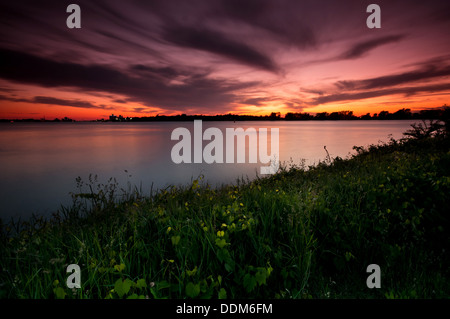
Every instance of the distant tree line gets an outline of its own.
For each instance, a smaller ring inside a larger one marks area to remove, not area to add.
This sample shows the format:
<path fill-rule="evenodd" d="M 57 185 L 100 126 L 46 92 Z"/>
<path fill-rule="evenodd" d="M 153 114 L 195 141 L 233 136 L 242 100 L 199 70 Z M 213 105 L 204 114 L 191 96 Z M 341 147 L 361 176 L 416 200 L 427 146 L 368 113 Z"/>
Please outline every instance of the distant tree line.
<path fill-rule="evenodd" d="M 368 113 L 360 116 L 353 115 L 353 111 L 321 112 L 314 114 L 303 112 L 296 113 L 292 112 L 287 112 L 283 118 L 280 112 L 273 112 L 269 115 L 238 115 L 234 114 L 212 115 L 188 115 L 184 114 L 174 115 L 160 115 L 145 117 L 136 117 L 110 116 L 109 121 L 119 122 L 150 122 L 173 121 L 192 121 L 196 119 L 200 119 L 206 121 L 264 121 L 268 120 L 275 121 L 281 120 L 292 121 L 326 120 L 330 121 L 341 120 L 406 120 L 410 119 L 427 120 L 441 120 L 448 123 L 450 116 L 450 106 L 444 105 L 443 107 L 413 112 L 408 108 L 403 108 L 393 113 L 386 111 L 372 114 Z M 5 120 L 0 120 L 0 122 L 22 121 L 35 122 L 69 122 L 76 121 L 66 117 L 62 119 L 46 120 L 42 119 L 38 120 L 33 119 Z M 99 121 L 107 121 L 109 120 L 96 120 Z"/>
<path fill-rule="evenodd" d="M 382 111 L 371 115 L 370 113 L 360 116 L 355 116 L 352 111 L 341 111 L 329 113 L 325 112 L 317 113 L 313 115 L 309 113 L 287 113 L 284 119 L 287 120 L 397 120 L 420 119 L 442 119 L 440 120 L 448 119 L 450 114 L 450 107 L 446 106 L 436 109 L 423 110 L 414 113 L 408 108 L 403 108 L 393 113 L 386 111 Z"/>
<path fill-rule="evenodd" d="M 27 118 L 29 119 L 0 119 L 0 122 L 76 122 L 76 120 L 66 117 L 60 119 L 58 118 L 51 120 L 43 118 L 39 119 Z"/>
<path fill-rule="evenodd" d="M 136 117 L 132 118 L 132 121 L 191 121 L 199 119 L 206 121 L 250 121 L 273 120 L 283 120 L 280 112 L 273 112 L 269 115 L 239 115 L 228 113 L 230 114 L 216 115 L 188 115 L 184 114 L 168 116 L 166 115 L 158 115 L 151 117 Z"/>
<path fill-rule="evenodd" d="M 283 118 L 280 112 L 273 112 L 269 115 L 237 115 L 233 114 L 213 115 L 189 115 L 183 114 L 171 116 L 162 115 L 158 115 L 150 117 L 135 117 L 130 120 L 135 121 L 189 121 L 197 119 L 208 121 L 250 121 L 273 120 L 301 121 L 312 120 L 396 120 L 419 119 L 438 119 L 443 120 L 450 117 L 450 107 L 444 105 L 442 108 L 423 110 L 414 113 L 408 108 L 403 108 L 393 113 L 386 111 L 382 111 L 371 115 L 370 113 L 360 116 L 353 115 L 353 111 L 323 112 L 314 114 L 306 113 L 299 113 L 287 112 Z"/>
<path fill-rule="evenodd" d="M 158 115 L 150 117 L 133 117 L 130 121 L 192 121 L 196 119 L 200 119 L 206 121 L 250 121 L 273 120 L 301 121 L 312 120 L 396 120 L 419 119 L 442 119 L 449 118 L 450 111 L 450 107 L 446 106 L 436 109 L 423 110 L 413 113 L 409 108 L 403 108 L 393 113 L 386 111 L 382 111 L 371 115 L 370 113 L 360 116 L 353 115 L 353 111 L 341 111 L 329 113 L 327 112 L 322 112 L 314 114 L 306 113 L 299 113 L 287 112 L 283 118 L 280 112 L 273 112 L 269 115 L 238 115 L 234 114 L 212 115 L 189 115 L 183 114 L 171 116 L 163 115 Z"/>

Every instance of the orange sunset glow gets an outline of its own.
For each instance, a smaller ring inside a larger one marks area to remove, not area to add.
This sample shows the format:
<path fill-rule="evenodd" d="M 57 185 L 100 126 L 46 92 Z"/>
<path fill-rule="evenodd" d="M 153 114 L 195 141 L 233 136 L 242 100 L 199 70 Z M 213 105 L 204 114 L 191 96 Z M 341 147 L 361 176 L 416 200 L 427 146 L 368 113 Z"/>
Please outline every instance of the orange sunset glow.
<path fill-rule="evenodd" d="M 0 119 L 50 119 L 68 117 L 77 120 L 107 119 L 112 114 L 134 117 L 184 114 L 241 114 L 266 115 L 272 112 L 304 112 L 313 113 L 351 110 L 356 115 L 409 108 L 414 112 L 450 104 L 450 42 L 448 38 L 450 19 L 442 13 L 450 11 L 447 1 L 378 1 L 381 11 L 381 29 L 371 29 L 366 25 L 368 1 L 174 1 L 138 2 L 109 1 L 104 5 L 97 1 L 78 1 L 81 11 L 81 29 L 69 29 L 66 25 L 68 2 L 16 4 L 12 2 L 0 5 Z"/>

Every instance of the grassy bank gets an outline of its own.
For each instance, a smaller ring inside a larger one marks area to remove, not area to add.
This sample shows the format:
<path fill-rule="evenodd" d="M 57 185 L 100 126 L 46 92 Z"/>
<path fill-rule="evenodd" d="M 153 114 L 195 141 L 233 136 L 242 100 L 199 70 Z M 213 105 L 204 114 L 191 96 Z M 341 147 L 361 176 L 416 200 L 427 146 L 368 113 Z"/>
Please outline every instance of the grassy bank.
<path fill-rule="evenodd" d="M 368 149 L 357 148 L 358 154 L 350 159 L 336 159 L 324 162 L 313 168 L 289 167 L 270 177 L 216 189 L 211 188 L 198 179 L 185 188 L 173 187 L 146 197 L 138 192 L 127 192 L 122 198 L 116 184 L 98 185 L 92 180 L 85 183 L 72 206 L 50 220 L 36 218 L 20 225 L 2 225 L 0 265 L 0 297 L 5 298 L 116 298 L 139 297 L 160 298 L 450 298 L 449 258 L 450 230 L 450 147 L 450 141 L 442 137 L 391 141 Z M 81 269 L 81 289 L 66 288 L 66 269 L 68 264 L 78 264 Z M 368 264 L 378 264 L 381 269 L 381 288 L 369 289 L 366 284 Z"/>

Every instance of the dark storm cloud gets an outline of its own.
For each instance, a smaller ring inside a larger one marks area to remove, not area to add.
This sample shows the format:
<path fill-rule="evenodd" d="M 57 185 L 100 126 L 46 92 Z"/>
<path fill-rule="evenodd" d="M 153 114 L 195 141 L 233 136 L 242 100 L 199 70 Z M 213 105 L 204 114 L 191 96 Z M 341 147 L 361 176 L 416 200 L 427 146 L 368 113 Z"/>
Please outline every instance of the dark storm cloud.
<path fill-rule="evenodd" d="M 220 14 L 234 21 L 239 21 L 258 28 L 265 31 L 268 31 L 271 38 L 284 44 L 305 48 L 313 47 L 318 43 L 313 28 L 321 25 L 315 25 L 313 16 L 319 11 L 312 9 L 316 5 L 311 5 L 311 2 L 307 1 L 286 0 L 270 1 L 248 0 L 244 1 L 238 0 L 220 0 Z"/>
<path fill-rule="evenodd" d="M 159 75 L 166 78 L 174 78 L 181 75 L 187 75 L 187 74 L 183 72 L 172 67 L 156 67 L 139 64 L 130 66 L 130 70 L 138 72 L 142 74 L 148 73 L 156 75 Z"/>
<path fill-rule="evenodd" d="M 381 90 L 365 91 L 355 92 L 351 92 L 332 94 L 320 96 L 312 100 L 309 104 L 312 105 L 317 105 L 324 104 L 332 102 L 349 101 L 354 100 L 359 100 L 383 96 L 398 94 L 403 94 L 406 96 L 410 96 L 415 95 L 422 92 L 433 93 L 446 91 L 450 90 L 450 83 L 443 84 L 439 84 L 423 86 L 411 87 L 404 87 L 388 89 Z"/>
<path fill-rule="evenodd" d="M 102 105 L 98 106 L 86 101 L 72 100 L 63 99 L 51 97 L 41 96 L 37 96 L 32 99 L 32 103 L 46 104 L 51 105 L 58 105 L 75 107 L 80 108 L 92 108 L 109 109 L 113 109 L 112 107 L 108 107 L 104 105 Z"/>
<path fill-rule="evenodd" d="M 46 87 L 52 87 L 71 86 L 89 89 L 95 89 L 96 87 L 101 90 L 114 89 L 114 86 L 119 86 L 120 81 L 124 81 L 128 78 L 120 72 L 101 66 L 86 66 L 73 63 L 62 63 L 28 54 L 9 50 L 0 50 L 0 58 L 2 62 L 0 65 L 0 77 L 4 79 L 11 80 L 21 83 L 37 84 Z"/>
<path fill-rule="evenodd" d="M 114 99 L 113 102 L 122 104 L 126 104 L 128 102 L 126 100 L 120 99 Z"/>
<path fill-rule="evenodd" d="M 353 43 L 350 48 L 339 54 L 333 57 L 329 58 L 315 60 L 309 61 L 303 64 L 303 66 L 307 66 L 331 62 L 335 62 L 343 60 L 350 60 L 362 58 L 368 55 L 372 51 L 380 47 L 391 43 L 395 43 L 400 41 L 406 37 L 403 35 L 389 35 L 391 36 L 379 37 L 366 41 Z"/>
<path fill-rule="evenodd" d="M 141 66 L 132 66 L 131 70 L 147 71 L 136 76 L 135 74 L 129 75 L 124 72 L 102 65 L 84 65 L 73 63 L 58 62 L 24 53 L 7 50 L 0 50 L 0 77 L 7 80 L 11 80 L 20 83 L 35 84 L 47 87 L 69 87 L 76 88 L 83 92 L 88 91 L 94 92 L 99 91 L 128 96 L 127 101 L 139 102 L 155 106 L 170 108 L 195 107 L 212 107 L 223 106 L 235 100 L 233 91 L 258 84 L 255 82 L 242 83 L 230 80 L 209 79 L 203 74 L 198 74 L 193 71 L 189 74 L 185 71 L 180 72 L 166 68 L 156 68 Z M 176 84 L 170 84 L 171 78 L 177 74 L 185 74 L 183 81 Z M 167 82 L 161 79 L 166 78 Z"/>
<path fill-rule="evenodd" d="M 429 65 L 416 70 L 411 71 L 398 74 L 382 76 L 373 78 L 355 81 L 340 81 L 335 84 L 339 89 L 350 90 L 366 90 L 373 89 L 396 86 L 424 80 L 427 80 L 450 75 L 450 66 Z"/>
<path fill-rule="evenodd" d="M 148 109 L 146 108 L 133 108 L 134 112 L 140 113 L 144 111 L 148 111 Z"/>
<path fill-rule="evenodd" d="M 338 58 L 343 59 L 352 59 L 359 58 L 365 55 L 372 50 L 378 47 L 386 44 L 393 43 L 397 42 L 403 39 L 405 37 L 402 35 L 391 35 L 393 36 L 388 36 L 374 39 L 360 43 L 356 44 L 346 52 L 345 52 Z"/>
<path fill-rule="evenodd" d="M 396 94 L 403 94 L 406 96 L 411 96 L 423 92 L 433 93 L 446 91 L 450 89 L 450 83 L 427 84 L 427 82 L 441 79 L 450 76 L 450 56 L 446 55 L 437 57 L 427 60 L 417 62 L 409 66 L 415 66 L 415 69 L 407 72 L 382 76 L 359 80 L 345 80 L 334 83 L 335 87 L 341 92 L 337 93 L 326 94 L 323 90 L 308 89 L 302 91 L 319 95 L 310 102 L 311 105 L 323 104 L 333 102 L 356 100 Z"/>
<path fill-rule="evenodd" d="M 446 54 L 446 55 L 437 56 L 430 58 L 426 60 L 418 61 L 404 65 L 404 67 L 417 67 L 415 68 L 424 67 L 433 67 L 441 65 L 450 65 L 450 54 Z"/>
<path fill-rule="evenodd" d="M 5 92 L 9 93 L 12 92 L 17 91 L 17 90 L 10 88 L 6 88 L 0 87 L 0 92 Z"/>
<path fill-rule="evenodd" d="M 0 100 L 14 102 L 28 102 L 26 103 L 30 102 L 30 100 L 22 98 L 18 98 L 4 95 L 0 95 Z"/>
<path fill-rule="evenodd" d="M 244 64 L 264 70 L 277 73 L 279 70 L 275 63 L 268 57 L 254 48 L 230 38 L 224 34 L 212 30 L 178 26 L 168 26 L 164 32 L 164 38 L 170 42 L 178 46 L 207 51 L 239 62 Z"/>
<path fill-rule="evenodd" d="M 246 99 L 242 101 L 240 101 L 240 103 L 248 105 L 259 106 L 263 105 L 264 102 L 268 102 L 273 101 L 273 99 L 264 97 L 259 97 L 261 98 L 252 98 Z"/>
<path fill-rule="evenodd" d="M 91 108 L 104 109 L 112 109 L 114 108 L 103 105 L 98 106 L 86 101 L 74 100 L 63 99 L 51 97 L 43 96 L 37 96 L 31 99 L 10 97 L 10 96 L 0 95 L 0 100 L 3 100 L 13 102 L 17 102 L 37 104 L 58 105 L 63 106 L 67 106 L 81 108 L 86 108 L 93 109 Z"/>

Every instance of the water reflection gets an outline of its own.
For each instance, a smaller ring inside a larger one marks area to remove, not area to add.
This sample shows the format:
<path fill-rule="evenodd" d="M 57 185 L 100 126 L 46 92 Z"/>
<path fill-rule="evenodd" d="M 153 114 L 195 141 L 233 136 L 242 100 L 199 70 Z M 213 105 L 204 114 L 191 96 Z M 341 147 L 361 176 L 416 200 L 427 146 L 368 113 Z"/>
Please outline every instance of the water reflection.
<path fill-rule="evenodd" d="M 162 188 L 174 184 L 185 184 L 202 174 L 211 185 L 234 182 L 240 176 L 254 178 L 262 164 L 174 164 L 170 158 L 171 149 L 176 142 L 170 139 L 171 132 L 178 127 L 185 127 L 193 132 L 193 122 L 163 122 L 156 123 L 5 123 L 0 125 L 0 185 L 1 217 L 20 216 L 27 218 L 31 213 L 48 214 L 58 208 L 60 203 L 66 205 L 72 202 L 68 192 L 76 191 L 75 179 L 79 176 L 86 180 L 90 174 L 97 174 L 100 182 L 104 183 L 111 177 L 115 177 L 121 186 L 126 186 L 128 182 L 141 187 L 148 193 L 153 182 L 154 188 Z M 224 134 L 226 128 L 279 128 L 279 139 L 280 161 L 287 162 L 300 163 L 303 158 L 308 166 L 325 159 L 325 145 L 331 157 L 345 157 L 352 152 L 352 147 L 378 143 L 379 139 L 387 142 L 389 133 L 395 138 L 401 138 L 403 132 L 410 128 L 411 121 L 345 121 L 267 122 L 203 122 L 203 130 L 209 127 L 218 127 Z M 203 146 L 210 142 L 205 140 Z"/>

